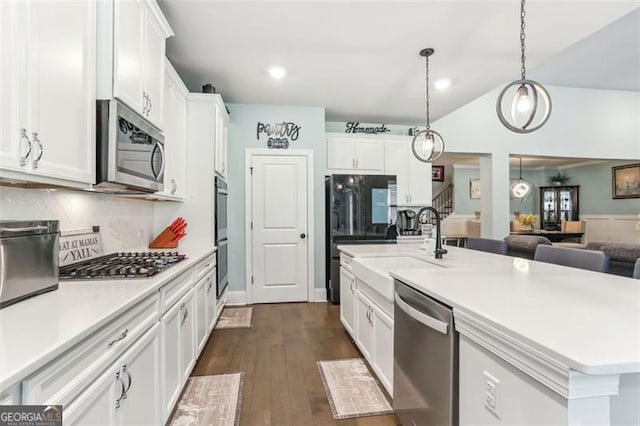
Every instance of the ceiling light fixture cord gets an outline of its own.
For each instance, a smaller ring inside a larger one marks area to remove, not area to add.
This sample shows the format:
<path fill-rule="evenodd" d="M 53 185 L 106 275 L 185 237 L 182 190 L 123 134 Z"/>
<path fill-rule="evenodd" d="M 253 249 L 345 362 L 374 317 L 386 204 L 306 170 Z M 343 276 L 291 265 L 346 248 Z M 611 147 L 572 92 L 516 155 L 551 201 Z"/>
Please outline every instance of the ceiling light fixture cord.
<path fill-rule="evenodd" d="M 522 180 L 522 157 L 520 157 L 519 160 L 519 180 Z"/>
<path fill-rule="evenodd" d="M 525 0 L 521 0 L 521 29 L 520 33 L 521 51 L 521 79 L 526 81 L 525 54 L 525 14 L 526 16 L 525 7 Z"/>
<path fill-rule="evenodd" d="M 426 103 L 426 130 L 430 130 L 430 108 L 429 85 L 429 57 L 428 54 L 425 58 L 426 68 L 426 97 L 425 95 Z"/>

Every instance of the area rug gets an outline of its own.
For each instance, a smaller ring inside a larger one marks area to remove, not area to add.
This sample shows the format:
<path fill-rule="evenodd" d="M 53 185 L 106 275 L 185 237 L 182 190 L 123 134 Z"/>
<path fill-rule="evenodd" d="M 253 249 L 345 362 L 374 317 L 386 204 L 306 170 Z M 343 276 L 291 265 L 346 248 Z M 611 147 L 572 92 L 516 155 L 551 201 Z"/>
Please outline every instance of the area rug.
<path fill-rule="evenodd" d="M 392 413 L 392 408 L 376 381 L 371 375 L 363 360 L 358 358 L 332 361 L 317 361 L 321 377 L 334 418 L 339 419 L 378 415 Z"/>
<path fill-rule="evenodd" d="M 225 308 L 221 314 L 215 329 L 241 328 L 250 328 L 252 323 L 252 307 L 245 307 L 243 308 Z"/>
<path fill-rule="evenodd" d="M 242 388 L 244 373 L 220 374 L 219 375 L 199 376 L 189 378 L 186 387 L 169 424 L 173 426 L 238 426 L 240 415 Z"/>

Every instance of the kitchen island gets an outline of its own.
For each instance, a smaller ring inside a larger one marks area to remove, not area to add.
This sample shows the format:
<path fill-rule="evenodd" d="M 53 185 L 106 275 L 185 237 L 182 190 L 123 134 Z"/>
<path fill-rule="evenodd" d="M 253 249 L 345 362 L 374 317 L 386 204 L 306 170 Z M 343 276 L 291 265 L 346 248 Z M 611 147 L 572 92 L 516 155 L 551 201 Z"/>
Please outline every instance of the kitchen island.
<path fill-rule="evenodd" d="M 455 329 L 459 334 L 459 424 L 480 423 L 509 424 L 517 423 L 564 424 L 639 424 L 640 414 L 637 403 L 640 398 L 640 284 L 637 280 L 521 259 L 452 247 L 442 261 L 431 258 L 416 245 L 378 246 L 341 246 L 342 252 L 353 271 L 356 289 L 377 290 L 390 304 L 387 289 L 380 288 L 382 281 L 360 282 L 358 278 L 359 264 L 372 270 L 385 263 L 377 259 L 410 257 L 425 262 L 424 269 L 414 264 L 404 270 L 401 261 L 395 270 L 386 261 L 390 276 L 453 309 Z M 496 407 L 488 410 L 485 372 L 500 381 Z"/>

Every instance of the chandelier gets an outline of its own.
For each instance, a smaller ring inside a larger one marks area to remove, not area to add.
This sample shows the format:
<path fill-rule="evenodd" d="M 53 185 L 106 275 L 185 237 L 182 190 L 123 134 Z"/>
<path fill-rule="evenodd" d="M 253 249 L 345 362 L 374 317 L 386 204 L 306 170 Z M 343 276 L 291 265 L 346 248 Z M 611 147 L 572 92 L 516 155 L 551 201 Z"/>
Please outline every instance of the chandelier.
<path fill-rule="evenodd" d="M 426 48 L 419 52 L 420 56 L 425 57 L 426 69 L 426 124 L 425 129 L 416 133 L 412 141 L 412 150 L 415 157 L 422 162 L 431 162 L 439 158 L 444 153 L 444 140 L 440 134 L 430 128 L 430 108 L 429 85 L 429 57 L 434 53 L 434 49 L 430 48 Z"/>
<path fill-rule="evenodd" d="M 510 83 L 500 92 L 496 105 L 496 112 L 501 123 L 510 130 L 517 133 L 530 133 L 542 127 L 547 121 L 550 115 L 552 106 L 548 92 L 540 83 L 526 78 L 525 55 L 525 0 L 521 0 L 521 27 L 520 34 L 521 56 L 521 79 Z M 511 104 L 508 103 L 508 99 L 512 99 Z M 509 114 L 504 113 L 510 108 Z"/>

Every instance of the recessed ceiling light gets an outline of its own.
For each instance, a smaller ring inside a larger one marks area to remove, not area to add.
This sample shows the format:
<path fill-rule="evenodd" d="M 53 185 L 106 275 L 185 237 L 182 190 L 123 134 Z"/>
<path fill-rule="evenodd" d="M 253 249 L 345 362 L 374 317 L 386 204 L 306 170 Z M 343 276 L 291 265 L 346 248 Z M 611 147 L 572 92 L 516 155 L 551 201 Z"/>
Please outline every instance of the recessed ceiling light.
<path fill-rule="evenodd" d="M 434 82 L 434 87 L 439 90 L 444 90 L 450 87 L 451 81 L 448 79 L 442 78 L 444 79 L 439 79 Z"/>
<path fill-rule="evenodd" d="M 277 79 L 281 79 L 286 76 L 286 71 L 283 67 L 279 66 L 273 66 L 268 69 L 269 75 L 273 78 Z"/>

